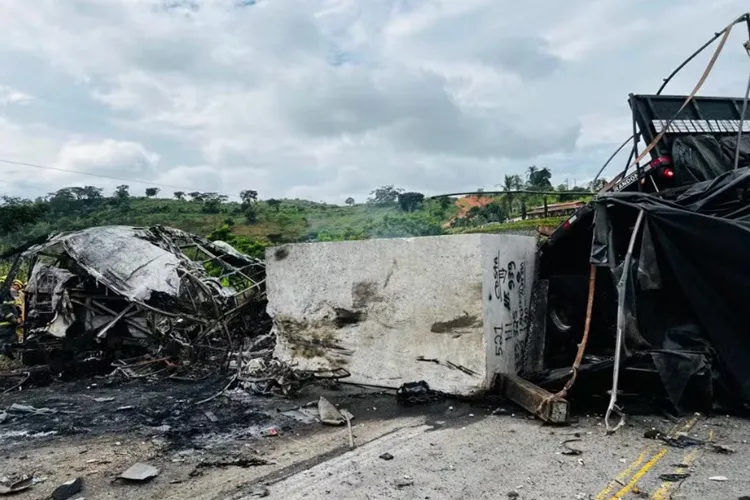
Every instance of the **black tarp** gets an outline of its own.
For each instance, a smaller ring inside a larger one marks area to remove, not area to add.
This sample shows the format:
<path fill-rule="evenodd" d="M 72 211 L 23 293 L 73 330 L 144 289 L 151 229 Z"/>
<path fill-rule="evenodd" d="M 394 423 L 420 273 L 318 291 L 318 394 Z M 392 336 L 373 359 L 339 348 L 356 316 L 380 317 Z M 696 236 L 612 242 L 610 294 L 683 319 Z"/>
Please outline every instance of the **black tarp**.
<path fill-rule="evenodd" d="M 680 371 L 686 377 L 705 369 L 714 355 L 718 364 L 715 371 L 721 374 L 723 386 L 747 406 L 750 400 L 750 249 L 750 169 L 743 168 L 725 173 L 715 179 L 694 185 L 688 190 L 669 199 L 664 195 L 633 192 L 608 193 L 596 199 L 597 209 L 608 213 L 617 210 L 631 210 L 634 216 L 642 209 L 647 237 L 647 258 L 652 261 L 639 266 L 639 279 L 644 272 L 649 278 L 638 282 L 638 293 L 664 303 L 664 313 L 674 321 L 662 321 L 661 331 L 652 331 L 646 337 L 655 350 L 662 349 L 656 356 L 655 361 L 663 380 Z M 592 251 L 592 262 L 602 265 L 602 256 L 608 253 L 602 246 L 612 239 L 601 235 L 595 239 L 596 252 Z M 686 385 L 685 379 L 664 384 L 681 394 Z M 649 314 L 657 324 L 660 311 L 658 303 L 648 308 Z M 691 331 L 690 341 L 685 341 L 687 331 Z M 607 217 L 600 217 L 596 221 L 604 223 Z M 690 326 L 674 326 L 681 322 Z M 654 287 L 659 287 L 658 293 L 654 294 Z"/>
<path fill-rule="evenodd" d="M 713 179 L 733 169 L 737 143 L 737 136 L 688 135 L 683 137 L 676 137 L 672 144 L 672 158 L 677 176 L 677 185 L 684 185 Z M 750 167 L 750 136 L 743 135 L 740 140 L 740 152 L 738 168 Z"/>

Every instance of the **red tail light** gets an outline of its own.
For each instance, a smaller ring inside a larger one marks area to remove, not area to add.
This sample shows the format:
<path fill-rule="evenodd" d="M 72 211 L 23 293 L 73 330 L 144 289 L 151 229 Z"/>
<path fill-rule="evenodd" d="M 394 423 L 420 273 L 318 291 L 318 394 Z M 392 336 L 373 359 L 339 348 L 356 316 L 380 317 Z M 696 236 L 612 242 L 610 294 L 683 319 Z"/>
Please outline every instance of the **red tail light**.
<path fill-rule="evenodd" d="M 657 168 L 661 166 L 667 165 L 671 165 L 671 159 L 668 155 L 664 155 L 656 158 L 650 162 L 651 167 L 653 168 Z"/>
<path fill-rule="evenodd" d="M 675 171 L 670 168 L 664 168 L 662 172 L 662 175 L 667 178 L 670 179 L 674 177 L 675 175 Z"/>

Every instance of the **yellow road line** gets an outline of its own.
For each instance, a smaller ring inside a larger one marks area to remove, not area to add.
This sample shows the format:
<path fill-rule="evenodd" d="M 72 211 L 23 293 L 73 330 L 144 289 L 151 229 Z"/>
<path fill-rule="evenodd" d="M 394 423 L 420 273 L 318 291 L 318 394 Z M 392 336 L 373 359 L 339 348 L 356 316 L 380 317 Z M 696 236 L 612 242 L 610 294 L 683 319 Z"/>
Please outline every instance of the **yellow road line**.
<path fill-rule="evenodd" d="M 669 500 L 671 494 L 671 490 L 674 486 L 674 483 L 670 482 L 663 482 L 661 486 L 656 490 L 652 496 L 652 500 Z M 696 449 L 685 455 L 680 464 L 689 466 L 699 456 L 701 449 Z M 684 473 L 687 471 L 687 467 L 677 467 L 674 472 L 678 474 Z M 709 442 L 713 441 L 714 435 L 713 430 L 709 430 L 708 441 Z"/>
<path fill-rule="evenodd" d="M 603 500 L 607 499 L 612 490 L 618 487 L 622 487 L 612 498 L 616 498 L 632 490 L 638 480 L 650 470 L 667 452 L 667 448 L 656 445 L 650 445 L 643 451 L 639 457 L 624 470 L 600 492 L 596 495 L 595 500 Z M 683 432 L 687 432 L 694 426 L 698 419 L 698 415 L 695 415 L 685 424 L 681 430 Z M 632 470 L 637 467 L 644 461 L 646 457 L 651 457 L 648 462 L 635 472 L 631 481 L 623 485 L 627 479 L 631 477 Z M 674 435 L 678 429 L 679 423 L 670 430 L 669 435 Z"/>
<path fill-rule="evenodd" d="M 635 461 L 630 464 L 627 468 L 617 475 L 614 481 L 613 481 L 595 497 L 595 500 L 605 500 L 610 492 L 616 487 L 621 487 L 631 476 L 631 474 L 635 468 L 639 466 L 646 458 L 646 457 L 651 455 L 652 451 L 657 446 L 651 446 L 646 448 Z"/>
<path fill-rule="evenodd" d="M 671 496 L 671 490 L 675 483 L 671 482 L 663 482 L 661 486 L 656 490 L 652 496 L 652 500 L 668 500 Z M 696 449 L 686 455 L 682 460 L 681 464 L 689 466 L 698 455 L 700 450 Z M 674 473 L 680 474 L 687 471 L 687 467 L 679 467 L 675 469 Z"/>
<path fill-rule="evenodd" d="M 665 456 L 668 450 L 665 446 L 659 450 L 659 452 L 655 455 L 636 473 L 628 484 L 615 494 L 612 498 L 617 499 L 622 498 L 625 494 L 629 493 L 641 478 L 655 465 Z"/>

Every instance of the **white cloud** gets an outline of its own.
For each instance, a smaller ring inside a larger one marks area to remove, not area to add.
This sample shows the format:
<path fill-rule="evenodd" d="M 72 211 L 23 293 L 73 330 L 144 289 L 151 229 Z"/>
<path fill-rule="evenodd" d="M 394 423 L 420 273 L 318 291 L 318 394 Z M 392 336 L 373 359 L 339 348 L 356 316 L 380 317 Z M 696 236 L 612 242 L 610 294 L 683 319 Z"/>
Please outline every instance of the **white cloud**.
<path fill-rule="evenodd" d="M 154 172 L 159 161 L 159 155 L 147 150 L 141 143 L 126 141 L 117 141 L 108 139 L 100 142 L 83 142 L 75 141 L 65 144 L 58 154 L 58 159 L 54 166 L 66 170 L 74 170 L 105 175 L 121 175 L 125 172 L 137 179 L 151 176 Z"/>
<path fill-rule="evenodd" d="M 11 87 L 0 87 L 0 137 L 17 141 L 2 154 L 70 169 L 234 194 L 251 186 L 267 197 L 298 196 L 339 201 L 350 195 L 361 198 L 379 184 L 395 184 L 432 193 L 494 186 L 505 173 L 520 172 L 533 163 L 551 167 L 559 183 L 563 176 L 589 177 L 598 166 L 597 154 L 621 142 L 620 133 L 629 134 L 628 92 L 652 92 L 666 73 L 691 51 L 743 9 L 743 0 L 726 0 L 710 3 L 687 0 L 677 8 L 667 2 L 610 0 L 557 2 L 537 0 L 520 3 L 507 0 L 385 0 L 377 3 L 348 0 L 261 0 L 251 6 L 237 0 L 67 0 L 38 0 L 34 2 L 0 2 L 0 28 L 4 35 L 0 64 L 11 58 L 36 61 L 33 70 L 5 64 L 18 69 Z M 736 92 L 745 82 L 735 69 L 746 63 L 736 41 L 727 46 L 728 63 L 718 66 L 705 91 Z M 674 93 L 688 93 L 701 70 L 699 60 L 672 87 Z M 31 95 L 48 106 L 24 106 L 36 114 L 2 116 L 11 103 L 27 102 Z M 0 189 L 33 195 L 36 188 L 11 176 Z M 67 184 L 84 180 L 80 176 L 58 173 L 49 182 Z M 72 104 L 64 97 L 75 91 L 88 97 Z M 67 109 L 67 114 L 45 115 L 51 109 Z"/>
<path fill-rule="evenodd" d="M 33 97 L 25 93 L 6 85 L 0 85 L 0 108 L 11 105 L 22 105 L 27 104 L 33 100 Z"/>

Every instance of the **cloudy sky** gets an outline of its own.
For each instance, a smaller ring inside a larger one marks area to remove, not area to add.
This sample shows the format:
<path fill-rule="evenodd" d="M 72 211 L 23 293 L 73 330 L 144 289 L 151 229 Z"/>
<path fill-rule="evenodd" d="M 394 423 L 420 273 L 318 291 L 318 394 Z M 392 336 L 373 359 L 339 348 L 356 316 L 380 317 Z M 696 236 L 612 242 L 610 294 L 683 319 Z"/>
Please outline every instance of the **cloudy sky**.
<path fill-rule="evenodd" d="M 375 187 L 389 183 L 430 194 L 493 187 L 508 173 L 522 173 L 531 163 L 552 169 L 555 183 L 589 180 L 611 152 L 630 132 L 627 93 L 653 93 L 667 73 L 716 31 L 747 9 L 747 0 L 531 0 L 69 0 L 0 0 L 0 158 L 159 184 L 167 196 L 176 189 L 218 191 L 235 197 L 242 189 L 257 189 L 263 197 L 297 197 L 341 203 L 349 195 L 361 200 Z M 0 194 L 34 196 L 68 185 L 94 184 L 111 190 L 119 181 L 0 163 Z M 748 31 L 741 25 L 733 34 L 702 94 L 743 94 L 750 65 L 742 46 Z M 668 88 L 670 94 L 689 93 L 711 54 L 705 53 Z M 131 191 L 141 191 L 147 186 L 130 181 Z"/>

